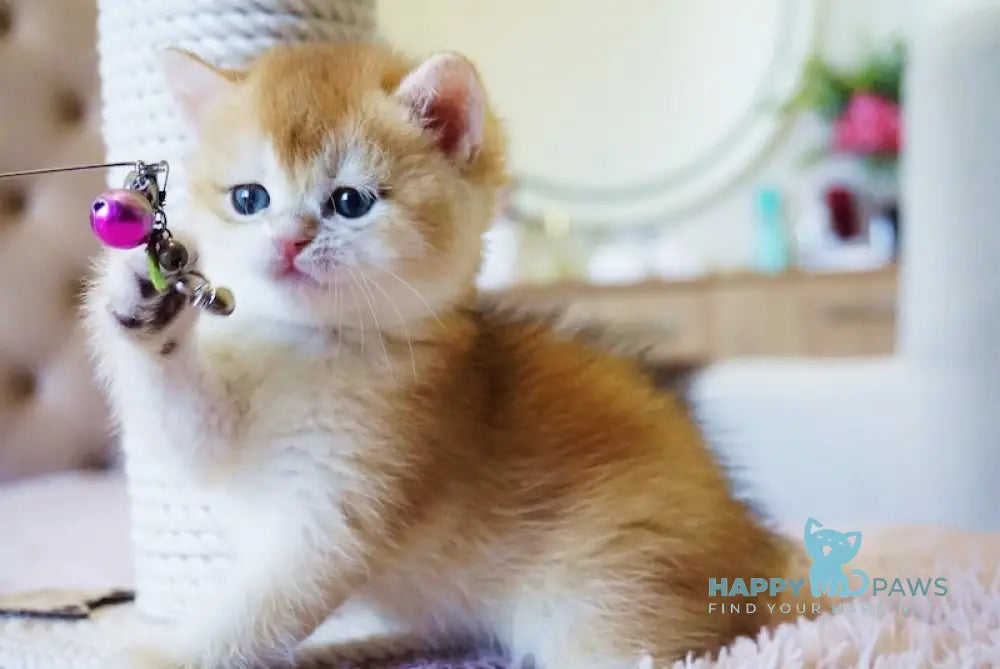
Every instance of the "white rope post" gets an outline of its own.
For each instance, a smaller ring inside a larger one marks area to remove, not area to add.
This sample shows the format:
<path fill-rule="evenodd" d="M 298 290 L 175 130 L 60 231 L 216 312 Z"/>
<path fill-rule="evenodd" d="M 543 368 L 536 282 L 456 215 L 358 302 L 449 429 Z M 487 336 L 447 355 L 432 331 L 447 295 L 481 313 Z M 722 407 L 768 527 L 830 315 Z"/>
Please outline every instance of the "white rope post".
<path fill-rule="evenodd" d="M 171 166 L 167 214 L 183 206 L 184 177 L 183 158 L 190 144 L 190 130 L 178 113 L 164 85 L 158 62 L 158 52 L 167 47 L 181 47 L 220 67 L 242 67 L 272 44 L 307 41 L 367 41 L 375 36 L 375 0 L 110 0 L 98 0 L 99 12 L 98 27 L 103 106 L 103 131 L 108 161 L 168 160 Z M 190 601 L 199 599 L 224 570 L 230 550 L 218 507 L 182 468 L 174 467 L 169 455 L 158 456 L 151 444 L 129 443 L 125 437 L 126 465 L 131 503 L 139 610 L 147 616 L 170 620 Z M 120 186 L 121 173 L 109 175 L 109 185 Z"/>
<path fill-rule="evenodd" d="M 183 184 L 184 176 L 180 162 L 189 141 L 189 130 L 179 116 L 163 83 L 156 55 L 165 47 L 178 47 L 195 53 L 218 67 L 242 67 L 273 44 L 306 41 L 358 41 L 371 39 L 375 26 L 375 0 L 165 0 L 99 0 L 98 30 L 103 107 L 102 128 L 108 160 L 171 160 L 171 183 L 176 187 Z M 114 176 L 108 185 L 119 186 L 120 175 Z"/>

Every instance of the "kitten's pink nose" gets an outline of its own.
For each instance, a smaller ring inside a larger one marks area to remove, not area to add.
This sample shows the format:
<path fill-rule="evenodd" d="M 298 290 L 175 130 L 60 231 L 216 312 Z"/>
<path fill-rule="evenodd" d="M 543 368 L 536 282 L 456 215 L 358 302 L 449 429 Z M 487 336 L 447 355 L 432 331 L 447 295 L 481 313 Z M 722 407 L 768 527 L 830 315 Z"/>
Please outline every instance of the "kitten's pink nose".
<path fill-rule="evenodd" d="M 284 260 L 289 263 L 295 259 L 300 254 L 302 250 L 310 244 L 312 240 L 311 238 L 298 238 L 294 239 L 286 239 L 278 240 L 277 244 Z"/>

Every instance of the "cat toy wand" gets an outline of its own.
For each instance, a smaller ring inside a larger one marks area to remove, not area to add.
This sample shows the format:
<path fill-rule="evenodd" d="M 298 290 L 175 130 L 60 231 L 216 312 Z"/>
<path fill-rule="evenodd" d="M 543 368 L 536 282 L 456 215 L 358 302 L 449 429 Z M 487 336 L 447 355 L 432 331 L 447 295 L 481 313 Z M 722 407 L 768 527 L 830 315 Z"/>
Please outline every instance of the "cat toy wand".
<path fill-rule="evenodd" d="M 167 219 L 163 207 L 165 201 L 169 167 L 168 162 L 146 163 L 139 161 L 91 164 L 0 173 L 0 179 L 55 173 L 122 167 L 132 167 L 125 180 L 124 188 L 108 190 L 93 201 L 90 210 L 91 229 L 99 240 L 107 246 L 119 249 L 132 249 L 145 245 L 150 280 L 157 291 L 162 292 L 171 289 L 187 297 L 190 304 L 217 315 L 229 316 L 235 309 L 235 301 L 232 292 L 224 287 L 214 287 L 202 273 L 188 268 L 189 256 L 187 248 L 173 237 L 167 226 Z"/>

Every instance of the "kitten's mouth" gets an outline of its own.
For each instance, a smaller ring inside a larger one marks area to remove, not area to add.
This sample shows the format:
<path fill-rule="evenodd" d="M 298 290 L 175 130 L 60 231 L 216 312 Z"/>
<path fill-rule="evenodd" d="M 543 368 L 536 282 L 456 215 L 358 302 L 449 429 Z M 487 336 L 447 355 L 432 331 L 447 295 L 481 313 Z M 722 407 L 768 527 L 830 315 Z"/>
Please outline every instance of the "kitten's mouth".
<path fill-rule="evenodd" d="M 305 284 L 318 285 L 316 281 L 310 276 L 302 271 L 292 262 L 276 263 L 271 276 L 277 281 L 298 284 Z"/>

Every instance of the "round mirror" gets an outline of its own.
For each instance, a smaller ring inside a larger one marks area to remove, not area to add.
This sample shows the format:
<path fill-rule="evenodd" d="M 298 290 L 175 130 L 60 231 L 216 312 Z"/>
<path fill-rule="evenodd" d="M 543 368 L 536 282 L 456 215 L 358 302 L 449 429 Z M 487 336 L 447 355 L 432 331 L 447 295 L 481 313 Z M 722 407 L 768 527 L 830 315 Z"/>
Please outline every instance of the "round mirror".
<path fill-rule="evenodd" d="M 441 49 L 458 50 L 476 61 L 496 109 L 504 121 L 510 139 L 512 175 L 516 178 L 510 201 L 517 218 L 541 218 L 555 215 L 577 224 L 605 226 L 665 222 L 709 199 L 735 180 L 760 158 L 782 125 L 777 108 L 795 91 L 804 62 L 812 50 L 816 19 L 815 0 L 634 0 L 612 4 L 602 0 L 420 0 L 379 0 L 381 30 L 390 42 L 409 53 L 422 54 Z"/>

